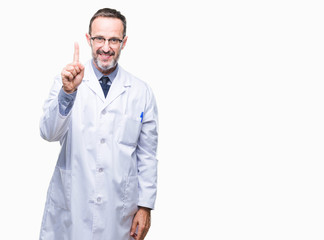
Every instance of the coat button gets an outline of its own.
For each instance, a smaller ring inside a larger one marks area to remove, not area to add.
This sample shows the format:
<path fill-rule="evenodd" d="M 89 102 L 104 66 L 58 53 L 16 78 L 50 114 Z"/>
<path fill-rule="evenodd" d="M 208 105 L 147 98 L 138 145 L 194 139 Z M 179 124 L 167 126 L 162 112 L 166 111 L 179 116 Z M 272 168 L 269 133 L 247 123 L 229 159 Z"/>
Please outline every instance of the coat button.
<path fill-rule="evenodd" d="M 99 168 L 98 170 L 99 172 L 103 172 L 103 168 Z"/>
<path fill-rule="evenodd" d="M 106 143 L 105 142 L 105 139 L 101 139 L 100 142 L 102 144 Z"/>
<path fill-rule="evenodd" d="M 97 200 L 98 203 L 101 202 L 102 198 L 101 200 L 101 197 L 98 197 Z"/>

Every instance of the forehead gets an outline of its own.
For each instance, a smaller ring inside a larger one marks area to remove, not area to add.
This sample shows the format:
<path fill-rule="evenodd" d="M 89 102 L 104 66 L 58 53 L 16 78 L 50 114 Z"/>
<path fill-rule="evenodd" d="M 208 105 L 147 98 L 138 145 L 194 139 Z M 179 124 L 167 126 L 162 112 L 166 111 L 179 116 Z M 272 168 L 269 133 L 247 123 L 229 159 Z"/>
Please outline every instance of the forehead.
<path fill-rule="evenodd" d="M 97 17 L 92 23 L 91 28 L 91 35 L 95 36 L 96 35 L 105 36 L 109 37 L 110 36 L 117 36 L 122 37 L 123 35 L 123 24 L 121 20 L 116 18 L 101 17 Z"/>

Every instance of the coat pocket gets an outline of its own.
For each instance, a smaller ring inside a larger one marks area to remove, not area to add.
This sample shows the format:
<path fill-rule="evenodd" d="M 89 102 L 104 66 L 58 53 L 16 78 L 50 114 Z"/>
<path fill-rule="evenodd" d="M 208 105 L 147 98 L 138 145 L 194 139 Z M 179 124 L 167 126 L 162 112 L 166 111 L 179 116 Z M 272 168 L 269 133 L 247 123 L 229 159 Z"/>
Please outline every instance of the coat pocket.
<path fill-rule="evenodd" d="M 123 216 L 125 217 L 132 216 L 137 212 L 138 208 L 138 177 L 136 176 L 128 176 L 127 178 L 126 176 L 124 187 L 123 206 Z"/>
<path fill-rule="evenodd" d="M 118 139 L 118 143 L 131 146 L 136 146 L 141 130 L 142 124 L 140 120 L 133 119 L 126 116 L 123 116 L 121 119 L 119 126 Z"/>
<path fill-rule="evenodd" d="M 51 195 L 50 196 L 52 202 L 54 206 L 58 207 L 63 209 L 70 210 L 71 204 L 71 170 L 69 170 L 61 169 L 60 167 L 56 166 L 52 179 Z"/>

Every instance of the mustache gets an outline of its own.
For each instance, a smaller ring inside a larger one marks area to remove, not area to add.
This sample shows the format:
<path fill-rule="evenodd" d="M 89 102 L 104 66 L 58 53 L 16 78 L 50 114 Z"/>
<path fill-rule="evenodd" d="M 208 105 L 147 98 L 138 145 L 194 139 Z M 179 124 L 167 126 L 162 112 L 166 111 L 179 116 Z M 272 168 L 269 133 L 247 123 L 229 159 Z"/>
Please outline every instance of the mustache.
<path fill-rule="evenodd" d="M 114 56 L 115 54 L 115 52 L 113 51 L 108 51 L 106 52 L 102 50 L 99 49 L 95 52 L 98 54 L 106 54 L 110 56 Z"/>

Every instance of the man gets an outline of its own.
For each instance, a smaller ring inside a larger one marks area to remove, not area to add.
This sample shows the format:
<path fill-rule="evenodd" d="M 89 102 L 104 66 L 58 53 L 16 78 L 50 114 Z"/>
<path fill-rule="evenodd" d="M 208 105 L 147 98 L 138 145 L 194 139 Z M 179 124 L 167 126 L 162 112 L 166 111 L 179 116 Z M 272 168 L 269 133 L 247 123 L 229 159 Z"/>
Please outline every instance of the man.
<path fill-rule="evenodd" d="M 60 76 L 56 78 L 48 99 L 44 105 L 44 113 L 40 122 L 40 131 L 43 138 L 49 141 L 60 141 L 61 149 L 48 192 L 41 230 L 40 239 L 45 240 L 123 240 L 132 239 L 141 240 L 145 237 L 150 226 L 150 212 L 154 207 L 156 195 L 157 169 L 156 151 L 157 147 L 157 109 L 154 96 L 148 85 L 124 70 L 118 63 L 119 56 L 127 41 L 126 30 L 126 18 L 119 12 L 112 9 L 104 8 L 95 13 L 90 22 L 89 31 L 86 35 L 87 40 L 92 50 L 92 59 L 83 66 L 79 61 L 79 46 L 75 42 L 73 62 L 63 69 Z"/>

